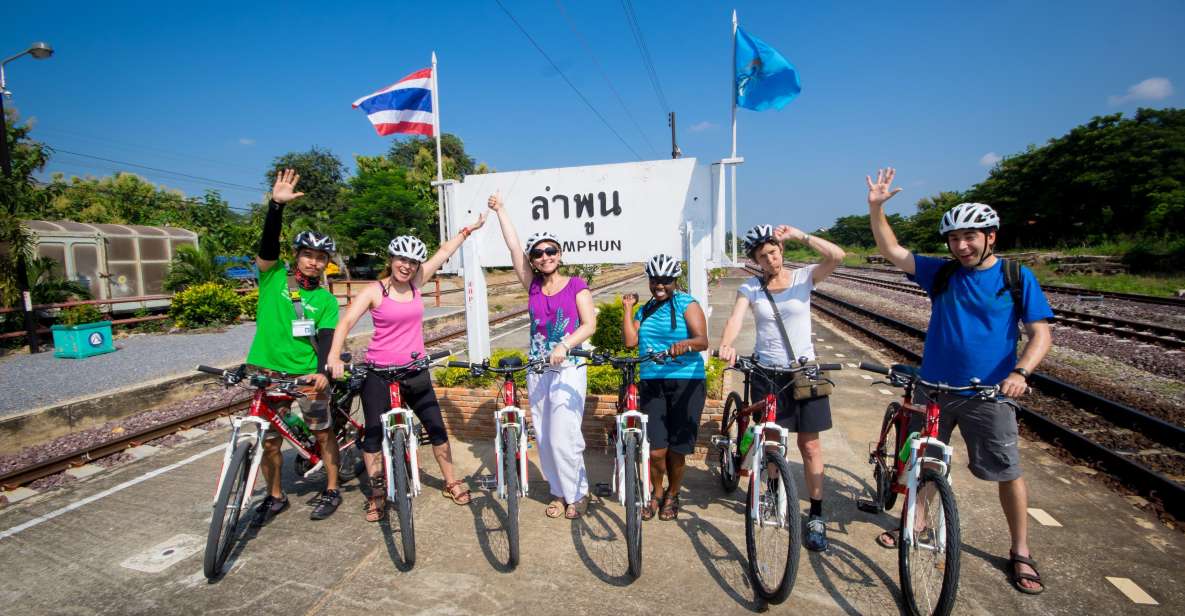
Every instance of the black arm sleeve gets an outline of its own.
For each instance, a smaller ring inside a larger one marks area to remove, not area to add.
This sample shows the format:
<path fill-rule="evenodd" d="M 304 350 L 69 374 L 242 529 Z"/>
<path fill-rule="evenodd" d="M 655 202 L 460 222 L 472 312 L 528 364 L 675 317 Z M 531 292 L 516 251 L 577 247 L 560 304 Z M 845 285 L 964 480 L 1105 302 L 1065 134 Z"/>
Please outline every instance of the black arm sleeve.
<path fill-rule="evenodd" d="M 317 344 L 318 366 L 318 371 L 328 377 L 331 377 L 326 367 L 328 360 L 330 348 L 331 348 L 335 330 L 326 328 L 317 330 Z"/>
<path fill-rule="evenodd" d="M 278 260 L 280 255 L 280 236 L 282 224 L 283 205 L 273 201 L 269 203 L 264 222 L 258 253 L 259 258 L 269 261 Z"/>

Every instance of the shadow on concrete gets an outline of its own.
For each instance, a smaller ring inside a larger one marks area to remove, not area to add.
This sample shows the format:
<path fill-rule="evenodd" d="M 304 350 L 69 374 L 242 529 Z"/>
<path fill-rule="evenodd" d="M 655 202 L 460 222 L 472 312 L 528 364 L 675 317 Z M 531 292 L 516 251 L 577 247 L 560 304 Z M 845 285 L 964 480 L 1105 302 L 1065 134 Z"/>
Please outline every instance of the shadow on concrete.
<path fill-rule="evenodd" d="M 408 562 L 406 555 L 401 553 L 402 547 L 402 536 L 398 542 L 394 536 L 403 529 L 396 530 L 391 521 L 398 518 L 394 503 L 388 502 L 386 515 L 377 524 L 382 536 L 389 558 L 396 569 L 402 572 L 410 571 L 414 565 L 414 561 Z M 364 498 L 368 498 L 371 492 L 371 486 L 369 482 L 369 477 L 363 472 L 358 478 L 356 490 Z M 414 515 L 414 500 L 413 502 L 413 517 Z"/>
<path fill-rule="evenodd" d="M 869 588 L 882 585 L 892 593 L 901 614 L 905 614 L 902 604 L 900 590 L 895 579 L 874 562 L 866 555 L 852 548 L 850 544 L 831 538 L 828 550 L 823 554 L 806 551 L 809 562 L 824 590 L 846 614 L 859 615 L 864 613 L 844 596 L 844 589 L 856 586 Z"/>
<path fill-rule="evenodd" d="M 748 576 L 747 569 L 747 559 L 727 535 L 714 525 L 693 512 L 682 510 L 676 521 L 679 528 L 685 532 L 690 539 L 697 556 L 709 574 L 725 593 L 741 607 L 754 612 L 762 612 L 768 609 L 767 604 L 757 596 Z"/>
<path fill-rule="evenodd" d="M 625 540 L 625 521 L 610 509 L 616 505 L 616 501 L 608 501 L 590 494 L 590 505 L 584 515 L 571 522 L 571 534 L 573 543 L 578 555 L 587 568 L 601 581 L 614 586 L 621 587 L 631 584 L 634 580 L 628 573 L 627 548 Z M 614 570 L 621 572 L 618 574 L 609 573 Z"/>
<path fill-rule="evenodd" d="M 474 506 L 470 508 L 473 515 L 475 531 L 481 550 L 487 561 L 497 571 L 503 573 L 513 571 L 514 567 L 510 564 L 509 537 L 507 530 L 508 517 L 507 512 L 494 491 L 490 491 L 479 497 L 475 497 L 471 502 Z"/>
<path fill-rule="evenodd" d="M 963 542 L 961 545 L 961 552 L 967 554 L 974 556 L 982 560 L 994 569 L 1000 571 L 1005 579 L 1005 582 L 1011 586 L 1011 574 L 1009 570 L 1009 566 L 1010 560 L 1006 557 L 992 554 Z"/>

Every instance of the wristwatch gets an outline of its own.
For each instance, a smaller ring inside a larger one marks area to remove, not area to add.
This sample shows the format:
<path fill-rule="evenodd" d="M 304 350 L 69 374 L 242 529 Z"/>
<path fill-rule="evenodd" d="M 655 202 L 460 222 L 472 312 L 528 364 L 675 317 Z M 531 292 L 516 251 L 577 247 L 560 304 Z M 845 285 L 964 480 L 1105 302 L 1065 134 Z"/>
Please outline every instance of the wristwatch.
<path fill-rule="evenodd" d="M 1027 383 L 1032 374 L 1027 370 L 1021 367 L 1016 367 L 1010 372 L 1016 373 L 1022 376 Z"/>

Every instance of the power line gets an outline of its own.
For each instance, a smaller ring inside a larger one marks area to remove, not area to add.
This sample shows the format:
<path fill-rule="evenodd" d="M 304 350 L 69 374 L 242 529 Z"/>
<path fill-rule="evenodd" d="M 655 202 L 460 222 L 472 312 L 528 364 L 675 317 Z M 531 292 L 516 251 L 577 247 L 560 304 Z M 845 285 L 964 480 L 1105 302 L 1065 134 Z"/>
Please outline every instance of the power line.
<path fill-rule="evenodd" d="M 622 0 L 622 5 L 625 12 L 628 24 L 641 54 L 645 70 L 658 99 L 660 106 L 665 113 L 669 113 L 671 110 L 660 84 L 657 72 L 654 66 L 639 23 L 630 0 Z"/>
<path fill-rule="evenodd" d="M 561 0 L 555 0 L 556 4 L 572 32 L 575 34 L 587 52 L 609 88 L 616 98 L 627 116 L 653 154 L 658 157 L 658 152 L 648 138 L 643 130 L 629 110 L 625 102 L 616 89 L 585 38 L 577 28 L 575 24 L 568 14 Z"/>
<path fill-rule="evenodd" d="M 165 193 L 164 195 L 156 194 L 149 196 L 132 195 L 109 188 L 84 184 L 65 184 L 53 182 L 47 182 L 34 179 L 33 182 L 45 188 L 58 187 L 68 190 L 82 190 L 97 193 L 101 193 L 111 197 L 146 205 L 153 205 L 156 200 L 168 203 L 177 203 L 194 206 L 209 207 L 208 202 L 192 198 Z M 253 208 L 242 206 L 235 206 L 227 203 L 227 208 L 240 213 L 250 213 Z"/>
<path fill-rule="evenodd" d="M 642 158 L 608 122 L 596 108 L 567 77 L 559 67 L 501 2 L 501 0 L 495 0 L 499 6 L 530 42 L 549 63 L 565 82 L 601 121 L 637 159 L 642 160 Z"/>
<path fill-rule="evenodd" d="M 226 189 L 234 189 L 251 192 L 257 195 L 267 190 L 258 186 L 254 187 L 175 171 L 93 155 L 58 148 L 45 143 L 47 148 L 56 153 L 66 154 L 126 166 L 177 176 L 189 179 L 223 185 Z"/>
<path fill-rule="evenodd" d="M 240 172 L 244 165 L 166 149 L 111 137 L 104 137 L 90 134 L 38 126 L 36 130 L 38 134 L 45 133 L 71 139 L 78 139 L 118 149 L 132 151 L 148 151 L 153 152 L 157 155 L 180 160 L 191 160 L 235 170 Z"/>

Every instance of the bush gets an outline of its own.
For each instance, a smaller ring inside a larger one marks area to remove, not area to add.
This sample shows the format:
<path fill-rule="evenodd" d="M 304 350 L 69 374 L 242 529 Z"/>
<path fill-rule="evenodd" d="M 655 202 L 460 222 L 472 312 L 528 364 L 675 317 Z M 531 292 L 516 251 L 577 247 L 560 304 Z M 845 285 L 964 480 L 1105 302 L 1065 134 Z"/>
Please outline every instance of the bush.
<path fill-rule="evenodd" d="M 150 321 L 143 321 L 132 325 L 137 331 L 145 333 L 152 332 L 158 332 L 164 330 L 166 326 L 167 320 L 154 320 Z M 136 310 L 133 316 L 139 318 L 154 316 L 152 312 L 146 308 L 141 308 Z"/>
<path fill-rule="evenodd" d="M 178 327 L 190 328 L 231 323 L 237 320 L 241 310 L 240 299 L 237 293 L 223 284 L 216 282 L 206 282 L 191 286 L 173 296 L 170 313 Z"/>
<path fill-rule="evenodd" d="M 1124 254 L 1122 259 L 1133 274 L 1171 273 L 1185 271 L 1185 242 L 1162 242 L 1158 244 L 1143 243 L 1135 245 Z"/>
<path fill-rule="evenodd" d="M 582 278 L 589 286 L 592 286 L 594 279 L 598 276 L 601 271 L 601 266 L 598 264 L 582 264 L 580 265 L 565 265 L 561 266 L 560 273 L 567 276 Z"/>
<path fill-rule="evenodd" d="M 502 376 L 487 373 L 476 377 L 468 370 L 461 368 L 447 368 L 436 372 L 436 382 L 439 387 L 460 387 L 476 389 L 485 389 L 501 383 Z M 528 361 L 526 353 L 517 349 L 499 349 L 491 351 L 490 366 L 497 366 L 499 360 L 508 357 L 518 357 L 524 364 Z M 521 392 L 527 392 L 525 373 L 517 373 L 516 378 L 516 383 Z"/>
<path fill-rule="evenodd" d="M 706 381 L 706 391 L 708 399 L 722 399 L 726 393 L 723 391 L 724 375 L 724 371 L 727 366 L 726 362 L 715 357 L 710 357 L 705 365 Z"/>
<path fill-rule="evenodd" d="M 60 324 L 70 326 L 99 322 L 105 320 L 104 314 L 94 305 L 86 304 L 84 305 L 74 306 L 63 309 L 59 316 Z"/>
<path fill-rule="evenodd" d="M 587 370 L 587 394 L 618 395 L 622 384 L 621 372 L 608 365 L 600 366 L 589 366 Z"/>
<path fill-rule="evenodd" d="M 623 307 L 620 296 L 611 301 L 603 303 L 597 305 L 597 327 L 590 341 L 598 350 L 607 351 L 615 355 L 624 354 L 630 351 L 625 346 L 622 333 Z"/>
<path fill-rule="evenodd" d="M 242 317 L 248 320 L 255 320 L 257 309 L 259 292 L 257 287 L 250 291 L 239 296 L 240 313 Z"/>

